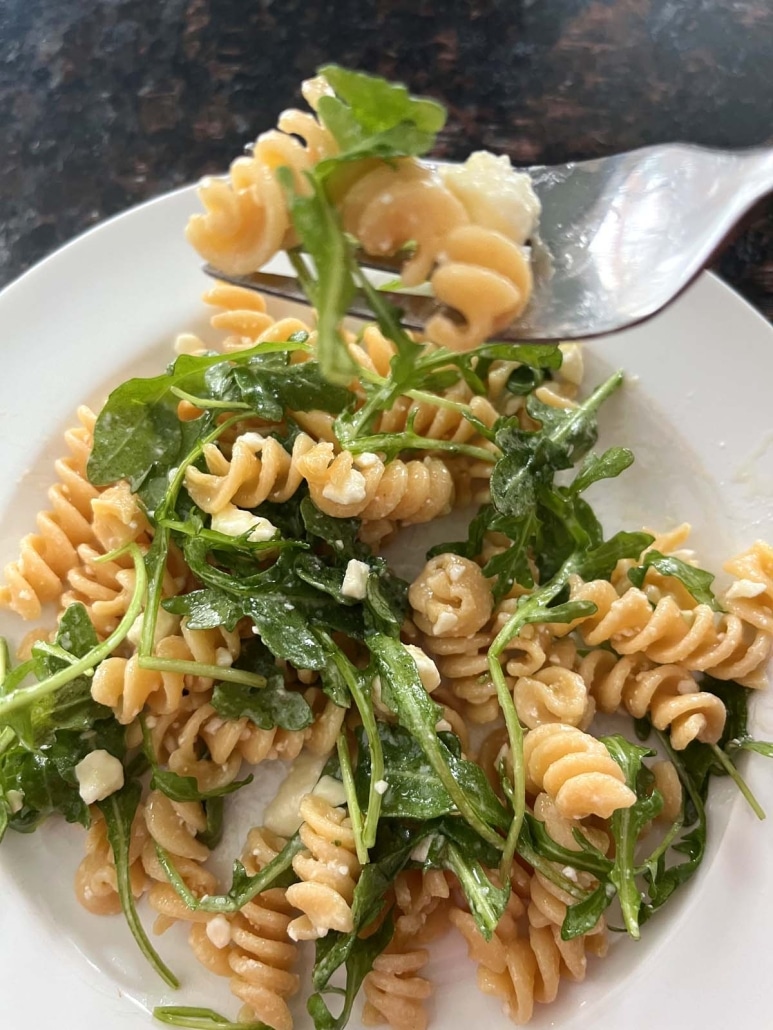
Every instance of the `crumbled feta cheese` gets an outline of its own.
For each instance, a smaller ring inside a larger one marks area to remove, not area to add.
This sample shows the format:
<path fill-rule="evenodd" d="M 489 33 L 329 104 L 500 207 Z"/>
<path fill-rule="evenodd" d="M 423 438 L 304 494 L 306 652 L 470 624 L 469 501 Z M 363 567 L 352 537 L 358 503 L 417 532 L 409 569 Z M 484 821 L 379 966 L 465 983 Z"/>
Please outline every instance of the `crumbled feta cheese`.
<path fill-rule="evenodd" d="M 353 467 L 341 484 L 330 480 L 324 487 L 322 493 L 324 498 L 334 503 L 343 505 L 356 504 L 365 501 L 367 494 L 365 477 Z"/>
<path fill-rule="evenodd" d="M 445 719 L 441 719 L 436 723 L 435 728 L 436 732 L 452 732 L 453 728 L 449 721 Z"/>
<path fill-rule="evenodd" d="M 11 789 L 6 792 L 5 795 L 11 814 L 17 814 L 23 807 L 24 792 L 20 790 Z"/>
<path fill-rule="evenodd" d="M 432 626 L 434 635 L 441 635 L 449 632 L 456 628 L 458 624 L 458 617 L 455 613 L 448 611 L 442 611 Z"/>
<path fill-rule="evenodd" d="M 581 345 L 574 343 L 564 343 L 559 345 L 559 349 L 562 355 L 562 362 L 559 373 L 562 378 L 573 385 L 580 386 L 582 383 L 584 372 L 584 368 L 583 353 Z"/>
<path fill-rule="evenodd" d="M 356 559 L 352 559 L 348 562 L 341 590 L 342 595 L 353 599 L 362 600 L 367 596 L 367 584 L 370 571 L 368 564 Z"/>
<path fill-rule="evenodd" d="M 354 462 L 357 467 L 361 469 L 367 469 L 372 467 L 379 462 L 379 458 L 377 454 L 370 452 L 363 452 L 355 457 Z"/>
<path fill-rule="evenodd" d="M 105 750 L 100 749 L 90 753 L 76 766 L 74 771 L 79 785 L 79 793 L 85 804 L 89 805 L 106 798 L 120 789 L 124 786 L 124 770 L 121 761 Z"/>
<path fill-rule="evenodd" d="M 756 597 L 764 593 L 766 588 L 764 583 L 757 582 L 746 579 L 740 579 L 733 582 L 727 591 L 725 596 L 729 599 L 750 598 Z"/>
<path fill-rule="evenodd" d="M 507 155 L 496 156 L 486 151 L 473 152 L 463 165 L 444 167 L 441 172 L 444 182 L 460 201 L 469 215 L 472 223 L 501 233 L 516 243 L 524 244 L 535 231 L 542 207 L 533 189 L 530 176 L 514 169 Z"/>
<path fill-rule="evenodd" d="M 248 511 L 238 508 L 231 504 L 227 504 L 224 508 L 212 515 L 211 524 L 212 530 L 235 538 L 249 532 L 248 540 L 252 542 L 264 542 L 273 538 L 277 532 L 276 527 L 266 518 L 255 515 Z"/>
<path fill-rule="evenodd" d="M 567 866 L 562 869 L 562 874 L 568 879 L 575 883 L 579 882 L 576 870 L 571 867 Z"/>
<path fill-rule="evenodd" d="M 414 659 L 419 675 L 419 677 L 427 693 L 432 693 L 440 684 L 441 679 L 438 669 L 434 662 L 419 646 L 408 644 L 404 647 Z"/>
<path fill-rule="evenodd" d="M 380 795 L 384 795 L 390 786 L 386 780 L 381 779 L 375 782 L 374 787 L 375 792 Z"/>
<path fill-rule="evenodd" d="M 411 851 L 410 856 L 411 860 L 423 864 L 427 859 L 432 843 L 434 839 L 434 835 L 431 834 L 426 837 Z"/>
<path fill-rule="evenodd" d="M 300 802 L 304 796 L 312 792 L 319 779 L 323 768 L 327 760 L 327 755 L 314 755 L 309 752 L 302 752 L 293 762 L 288 773 L 270 804 L 266 808 L 263 819 L 264 825 L 272 832 L 288 838 L 297 831 L 303 821 L 299 811 Z"/>
<path fill-rule="evenodd" d="M 224 647 L 216 648 L 215 655 L 215 664 L 219 667 L 227 668 L 231 666 L 233 662 L 233 657 L 230 651 Z"/>
<path fill-rule="evenodd" d="M 165 637 L 176 635 L 179 628 L 180 618 L 159 607 L 157 610 L 154 634 L 154 644 L 158 644 Z M 127 638 L 135 647 L 139 646 L 144 624 L 144 613 L 140 613 L 134 621 L 127 634 Z"/>
<path fill-rule="evenodd" d="M 460 562 L 451 560 L 448 569 L 448 577 L 452 583 L 457 583 L 465 576 L 466 572 L 464 565 Z"/>
<path fill-rule="evenodd" d="M 346 792 L 342 782 L 329 775 L 326 775 L 321 777 L 311 793 L 316 796 L 320 796 L 333 807 L 338 807 L 346 804 Z"/>
<path fill-rule="evenodd" d="M 208 938 L 216 948 L 221 950 L 228 946 L 231 940 L 231 929 L 230 924 L 223 914 L 219 914 L 207 922 L 206 927 L 206 933 Z"/>

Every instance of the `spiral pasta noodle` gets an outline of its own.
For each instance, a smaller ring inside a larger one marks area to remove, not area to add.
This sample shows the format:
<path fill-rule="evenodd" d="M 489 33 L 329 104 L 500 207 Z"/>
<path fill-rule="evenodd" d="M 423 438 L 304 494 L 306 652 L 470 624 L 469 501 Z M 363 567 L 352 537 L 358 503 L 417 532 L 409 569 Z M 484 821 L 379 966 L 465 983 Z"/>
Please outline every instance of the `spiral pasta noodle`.
<path fill-rule="evenodd" d="M 560 929 L 570 898 L 539 873 L 534 873 L 523 883 L 515 884 L 505 913 L 490 941 L 484 939 L 470 913 L 454 908 L 450 914 L 451 921 L 465 939 L 470 956 L 478 965 L 478 984 L 483 992 L 500 998 L 504 1011 L 518 1026 L 529 1022 L 533 1015 L 535 1003 L 549 1003 L 556 998 L 562 976 L 577 981 L 585 979 L 588 953 L 603 957 L 607 946 L 603 919 L 587 934 L 569 941 L 562 940 Z"/>
<path fill-rule="evenodd" d="M 489 584 L 476 564 L 468 559 L 452 553 L 443 553 L 432 558 L 413 582 L 409 590 L 409 598 L 415 623 L 426 634 L 437 637 L 467 637 L 478 632 L 488 620 L 491 614 L 493 602 Z"/>
<path fill-rule="evenodd" d="M 299 832 L 306 849 L 293 859 L 293 868 L 301 881 L 287 888 L 287 900 L 304 914 L 289 923 L 288 932 L 293 940 L 315 939 L 324 935 L 331 929 L 346 933 L 351 932 L 353 925 L 351 903 L 360 868 L 355 852 L 355 842 L 350 822 L 342 809 L 332 807 L 327 801 L 316 795 L 307 795 L 300 803 L 300 814 L 304 821 Z"/>
<path fill-rule="evenodd" d="M 372 971 L 366 977 L 363 984 L 363 990 L 366 1000 L 363 1010 L 362 1021 L 367 1027 L 386 1023 L 395 1030 L 426 1030 L 428 1019 L 423 1002 L 431 996 L 433 988 L 429 981 L 418 975 L 428 961 L 429 953 L 424 949 L 407 947 L 403 951 L 390 946 L 374 960 Z"/>
<path fill-rule="evenodd" d="M 284 192 L 276 176 L 277 168 L 284 167 L 291 169 L 297 190 L 305 192 L 309 189 L 303 174 L 319 161 L 336 153 L 337 147 L 331 135 L 311 114 L 290 110 L 280 116 L 277 129 L 262 134 L 254 144 L 249 155 L 237 159 L 231 165 L 228 179 L 205 179 L 198 192 L 206 213 L 191 217 L 186 230 L 188 240 L 205 260 L 230 274 L 243 274 L 260 268 L 279 250 L 293 244 L 294 236 Z"/>
<path fill-rule="evenodd" d="M 37 515 L 38 532 L 24 537 L 20 545 L 20 559 L 4 567 L 5 585 L 0 588 L 0 607 L 10 609 L 25 619 L 39 618 L 42 605 L 60 598 L 67 574 L 78 562 L 77 547 L 82 544 L 94 544 L 92 502 L 100 493 L 86 477 L 86 467 L 91 449 L 96 415 L 83 405 L 77 412 L 80 425 L 67 431 L 65 437 L 70 454 L 54 463 L 58 481 L 47 493 L 52 508 Z"/>
<path fill-rule="evenodd" d="M 446 466 L 441 460 L 432 457 L 406 461 L 395 459 L 386 464 L 375 454 L 366 453 L 355 457 L 347 450 L 335 455 L 333 445 L 327 442 L 320 442 L 307 449 L 294 465 L 308 483 L 311 498 L 320 510 L 336 518 L 359 517 L 365 521 L 395 519 L 404 524 L 415 524 L 427 522 L 449 512 L 453 503 L 453 482 Z"/>
<path fill-rule="evenodd" d="M 229 978 L 231 992 L 245 1004 L 238 1017 L 244 1022 L 261 1021 L 275 1030 L 292 1030 L 292 1019 L 286 1000 L 299 989 L 299 976 L 291 970 L 297 959 L 297 948 L 288 938 L 287 929 L 292 913 L 282 888 L 269 888 L 230 916 L 186 909 L 172 889 L 158 885 L 151 889 L 149 899 L 152 906 L 166 915 L 190 923 L 189 942 L 194 955 L 205 968 L 217 975 Z M 286 841 L 262 827 L 255 827 L 249 832 L 241 860 L 247 874 L 255 875 L 279 853 Z"/>
<path fill-rule="evenodd" d="M 225 511 L 228 505 L 244 508 L 255 508 L 264 501 L 283 502 L 293 495 L 303 481 L 303 473 L 299 466 L 300 459 L 314 447 L 314 442 L 304 433 L 297 435 L 290 455 L 274 437 L 265 437 L 258 433 L 250 432 L 239 436 L 234 440 L 230 461 L 215 444 L 206 444 L 204 451 L 207 473 L 189 465 L 185 477 L 186 487 L 195 503 L 204 511 L 213 514 Z"/>
<path fill-rule="evenodd" d="M 91 694 L 95 700 L 113 709 L 117 720 L 123 724 L 131 723 L 146 705 L 156 714 L 165 714 L 176 711 L 180 706 L 185 690 L 206 691 L 213 685 L 210 677 L 196 677 L 177 671 L 160 671 L 144 668 L 140 664 L 139 654 L 135 653 L 129 659 L 113 656 L 106 659 L 96 668 L 92 682 Z M 163 637 L 155 646 L 155 657 L 199 662 L 211 665 L 230 664 L 238 655 L 240 646 L 238 637 L 220 627 L 210 630 L 190 630 L 183 622 L 179 633 Z"/>
<path fill-rule="evenodd" d="M 589 652 L 578 664 L 578 674 L 583 679 L 601 711 L 611 713 L 623 707 L 636 718 L 651 717 L 654 726 L 660 730 L 668 729 L 673 746 L 681 751 L 693 740 L 716 744 L 725 726 L 726 710 L 723 702 L 714 694 L 701 690 L 689 671 L 679 664 L 670 664 L 651 667 L 635 655 L 618 658 L 610 652 L 598 650 Z"/>
<path fill-rule="evenodd" d="M 602 742 L 577 728 L 559 723 L 546 723 L 526 733 L 524 743 L 524 758 L 527 775 L 527 789 L 535 793 L 542 789 L 554 799 L 559 813 L 568 818 L 583 818 L 592 814 L 606 819 L 617 809 L 629 807 L 635 803 L 636 795 L 625 783 L 622 769 L 612 758 Z"/>
<path fill-rule="evenodd" d="M 410 242 L 416 245 L 413 254 L 402 264 L 401 277 L 405 286 L 415 286 L 429 278 L 436 299 L 461 313 L 464 324 L 459 326 L 444 314 L 434 315 L 425 326 L 428 338 L 452 350 L 467 350 L 509 325 L 526 308 L 532 289 L 531 267 L 519 239 L 501 225 L 492 228 L 488 212 L 472 211 L 435 169 L 409 159 L 378 167 L 362 176 L 340 201 L 343 226 L 359 240 L 366 253 L 377 255 L 395 255 Z M 488 187 L 494 197 L 501 182 L 496 175 L 489 175 Z"/>
<path fill-rule="evenodd" d="M 90 811 L 92 821 L 85 838 L 85 854 L 77 869 L 74 884 L 75 895 L 80 904 L 90 912 L 97 915 L 113 915 L 121 912 L 121 903 L 119 898 L 114 857 L 108 838 L 105 820 L 98 808 L 94 807 Z M 147 833 L 142 809 L 135 817 L 132 827 L 129 851 L 130 879 L 133 897 L 139 898 L 147 888 L 148 882 L 142 860 L 142 854 L 147 838 Z"/>
<path fill-rule="evenodd" d="M 735 580 L 724 594 L 722 600 L 725 608 L 744 622 L 768 634 L 773 635 L 773 548 L 762 541 L 756 541 L 751 548 L 727 561 L 723 566 L 724 570 L 734 576 Z"/>
<path fill-rule="evenodd" d="M 751 688 L 764 685 L 764 668 L 770 655 L 773 637 L 730 612 L 717 617 L 708 604 L 699 604 L 685 612 L 669 594 L 660 598 L 654 608 L 643 591 L 632 587 L 619 597 L 611 583 L 601 580 L 585 583 L 571 576 L 571 600 L 591 600 L 597 607 L 596 613 L 575 621 L 586 643 L 595 646 L 609 641 L 620 654 L 641 654 L 658 663 L 679 664 L 691 671 L 705 671 L 720 679 L 731 679 Z"/>
<path fill-rule="evenodd" d="M 515 681 L 513 692 L 517 713 L 522 723 L 530 729 L 548 723 L 562 723 L 585 729 L 590 725 L 595 711 L 595 703 L 589 692 L 586 682 L 580 674 L 560 665 L 551 665 L 536 672 L 531 676 L 522 676 Z"/>
<path fill-rule="evenodd" d="M 441 637 L 430 635 L 423 637 L 423 648 L 436 660 L 438 669 L 445 684 L 461 705 L 464 717 L 474 724 L 488 724 L 498 718 L 500 711 L 496 688 L 489 669 L 488 654 L 491 644 L 511 614 L 516 602 L 511 598 L 499 604 L 486 625 L 478 632 L 466 637 Z M 549 639 L 543 627 L 528 625 L 508 643 L 500 659 L 506 673 L 505 680 L 511 691 L 518 677 L 534 675 L 548 661 Z"/>

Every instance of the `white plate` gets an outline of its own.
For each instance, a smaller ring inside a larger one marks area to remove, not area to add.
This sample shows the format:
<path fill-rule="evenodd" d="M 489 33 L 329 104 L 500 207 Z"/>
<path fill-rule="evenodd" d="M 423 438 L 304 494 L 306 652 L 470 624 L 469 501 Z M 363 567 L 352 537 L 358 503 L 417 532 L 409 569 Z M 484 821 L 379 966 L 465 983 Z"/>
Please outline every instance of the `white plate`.
<path fill-rule="evenodd" d="M 702 560 L 712 567 L 759 536 L 773 538 L 773 426 L 770 414 L 770 384 L 773 380 L 773 330 L 718 280 L 705 275 L 672 309 L 647 325 L 589 347 L 591 382 L 619 364 L 633 376 L 603 412 L 604 439 L 633 447 L 638 464 L 621 479 L 596 491 L 610 530 L 691 520 Z M 3 373 L 0 382 L 0 507 L 3 511 L 0 550 L 3 563 L 16 556 L 18 538 L 31 528 L 52 478 L 52 460 L 62 452 L 61 436 L 79 402 L 100 403 L 109 387 L 131 374 L 156 374 L 170 358 L 172 338 L 181 330 L 206 331 L 206 312 L 197 299 L 205 283 L 182 230 L 197 201 L 187 189 L 140 207 L 94 230 L 39 265 L 0 295 Z M 556 1005 L 538 1009 L 534 1027 L 641 1029 L 677 1025 L 723 1030 L 730 1021 L 746 1026 L 770 1026 L 767 960 L 773 903 L 773 837 L 724 782 L 715 791 L 709 854 L 698 877 L 646 931 L 640 944 L 622 940 L 607 961 L 592 961 L 584 985 L 564 985 Z M 230 1014 L 237 1008 L 225 985 L 186 956 L 182 932 L 159 939 L 159 948 L 185 981 L 178 995 L 163 991 L 136 951 L 121 918 L 99 919 L 79 910 L 70 888 L 82 844 L 82 832 L 53 822 L 31 838 L 9 833 L 0 851 L 0 991 L 3 1029 L 55 1025 L 65 1030 L 139 1029 L 153 1025 L 145 1009 L 157 1003 L 208 1004 Z M 479 994 L 461 948 L 448 944 L 433 965 L 437 991 L 435 1026 L 453 1030 L 479 1019 L 496 1028 L 510 1025 L 494 1000 Z M 748 777 L 764 806 L 773 813 L 773 777 L 761 757 L 748 762 Z M 773 703 L 764 695 L 754 711 L 758 734 L 773 735 Z M 18 639 L 24 630 L 5 616 L 0 630 Z"/>

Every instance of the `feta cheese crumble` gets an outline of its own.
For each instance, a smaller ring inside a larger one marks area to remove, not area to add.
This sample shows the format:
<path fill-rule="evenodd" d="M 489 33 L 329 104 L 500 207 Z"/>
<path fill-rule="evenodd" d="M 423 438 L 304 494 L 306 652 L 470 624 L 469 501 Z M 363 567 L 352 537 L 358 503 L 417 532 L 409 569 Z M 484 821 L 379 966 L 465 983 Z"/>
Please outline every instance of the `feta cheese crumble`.
<path fill-rule="evenodd" d="M 212 515 L 211 524 L 212 530 L 228 536 L 237 537 L 249 533 L 247 539 L 252 542 L 265 542 L 273 538 L 277 532 L 276 527 L 267 519 L 227 503 L 224 508 Z"/>
<path fill-rule="evenodd" d="M 348 562 L 341 590 L 343 596 L 362 601 L 367 595 L 367 584 L 370 571 L 368 564 L 356 559 L 352 559 Z"/>
<path fill-rule="evenodd" d="M 124 786 L 124 769 L 120 760 L 105 750 L 100 749 L 90 753 L 76 766 L 74 771 L 79 785 L 79 794 L 86 805 L 90 805 L 98 801 L 103 800 L 120 789 Z"/>

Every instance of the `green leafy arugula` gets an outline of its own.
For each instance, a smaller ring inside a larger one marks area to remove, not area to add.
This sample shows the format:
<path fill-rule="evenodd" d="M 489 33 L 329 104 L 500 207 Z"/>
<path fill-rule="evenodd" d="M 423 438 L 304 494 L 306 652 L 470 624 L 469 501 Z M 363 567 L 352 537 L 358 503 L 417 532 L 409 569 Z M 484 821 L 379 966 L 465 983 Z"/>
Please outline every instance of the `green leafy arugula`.
<path fill-rule="evenodd" d="M 664 576 L 672 577 L 680 581 L 699 604 L 706 604 L 715 611 L 723 611 L 712 590 L 711 585 L 715 577 L 709 572 L 688 564 L 677 557 L 670 555 L 666 556 L 656 550 L 648 550 L 640 564 L 629 570 L 628 577 L 636 587 L 642 588 L 648 568 L 653 568 Z"/>

